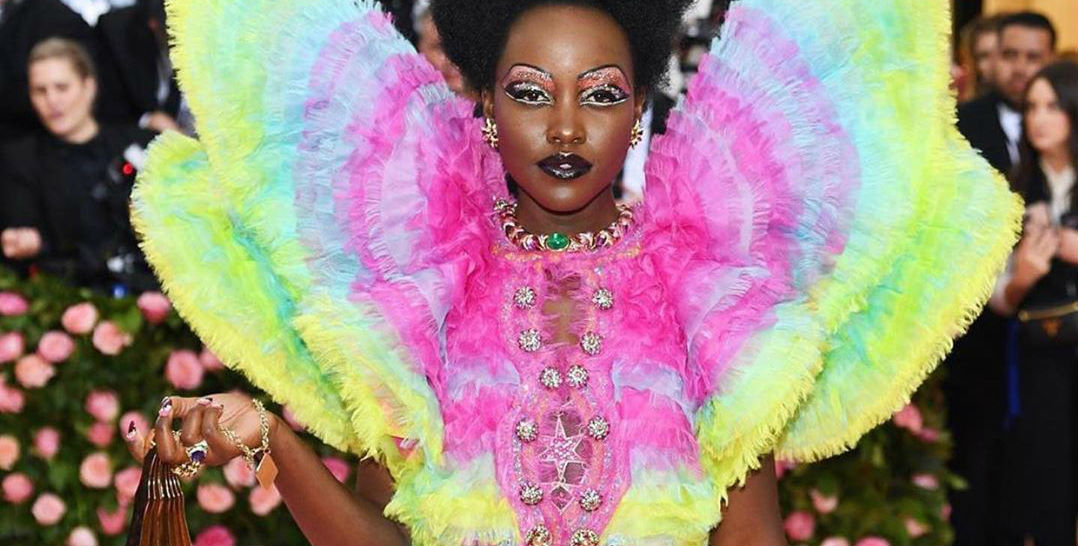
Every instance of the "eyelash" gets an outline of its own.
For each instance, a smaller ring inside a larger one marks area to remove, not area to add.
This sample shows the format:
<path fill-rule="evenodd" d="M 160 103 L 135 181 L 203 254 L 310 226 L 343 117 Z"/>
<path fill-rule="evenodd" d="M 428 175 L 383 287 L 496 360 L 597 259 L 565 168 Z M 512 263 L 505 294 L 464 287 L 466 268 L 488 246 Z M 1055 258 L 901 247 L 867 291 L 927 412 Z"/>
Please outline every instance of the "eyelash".
<path fill-rule="evenodd" d="M 610 84 L 605 84 L 585 89 L 580 95 L 580 104 L 601 107 L 607 107 L 621 104 L 629 99 L 629 94 L 617 86 Z M 506 86 L 505 91 L 510 98 L 518 102 L 528 105 L 539 106 L 551 104 L 553 100 L 545 90 L 534 84 L 526 82 L 517 82 Z"/>

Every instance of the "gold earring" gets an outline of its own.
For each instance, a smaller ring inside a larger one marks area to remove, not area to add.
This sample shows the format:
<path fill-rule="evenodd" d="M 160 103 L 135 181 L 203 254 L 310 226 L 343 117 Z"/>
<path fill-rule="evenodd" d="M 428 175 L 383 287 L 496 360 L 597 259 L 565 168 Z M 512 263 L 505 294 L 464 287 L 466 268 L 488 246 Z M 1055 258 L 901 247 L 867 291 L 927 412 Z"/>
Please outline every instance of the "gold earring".
<path fill-rule="evenodd" d="M 487 117 L 485 120 L 485 124 L 482 131 L 484 141 L 493 149 L 498 149 L 498 145 L 499 141 L 497 125 L 491 118 Z"/>
<path fill-rule="evenodd" d="M 630 146 L 633 148 L 637 147 L 642 141 L 644 136 L 644 130 L 641 124 L 640 119 L 637 119 L 632 129 L 631 133 Z"/>

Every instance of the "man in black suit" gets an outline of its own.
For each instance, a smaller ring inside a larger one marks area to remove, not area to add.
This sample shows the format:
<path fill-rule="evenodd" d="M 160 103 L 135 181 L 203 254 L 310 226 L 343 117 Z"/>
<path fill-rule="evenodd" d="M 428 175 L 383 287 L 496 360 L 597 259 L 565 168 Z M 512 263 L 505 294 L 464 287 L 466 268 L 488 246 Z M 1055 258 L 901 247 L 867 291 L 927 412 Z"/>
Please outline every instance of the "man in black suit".
<path fill-rule="evenodd" d="M 951 492 L 952 520 L 956 545 L 998 543 L 1001 530 L 997 528 L 1001 497 L 1002 447 L 1002 430 L 1006 407 L 1006 361 L 1008 320 L 986 309 L 971 326 L 966 335 L 958 339 L 946 362 L 948 373 L 946 386 L 949 424 L 955 443 L 951 468 L 968 482 L 968 489 Z M 958 129 L 992 166 L 1006 176 L 1018 160 L 1018 146 L 1022 130 L 1022 104 L 1026 86 L 1039 69 L 1051 60 L 1055 47 L 1056 33 L 1050 21 L 1038 13 L 1022 12 L 1003 17 L 999 26 L 1000 45 L 992 91 L 958 107 Z"/>

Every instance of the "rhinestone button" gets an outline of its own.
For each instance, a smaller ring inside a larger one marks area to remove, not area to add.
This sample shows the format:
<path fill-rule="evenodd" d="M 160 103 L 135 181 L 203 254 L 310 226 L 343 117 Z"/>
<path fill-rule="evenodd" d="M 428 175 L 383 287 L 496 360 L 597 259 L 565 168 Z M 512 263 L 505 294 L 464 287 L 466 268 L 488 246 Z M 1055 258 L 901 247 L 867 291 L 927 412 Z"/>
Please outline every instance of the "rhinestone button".
<path fill-rule="evenodd" d="M 578 529 L 571 535 L 571 546 L 598 546 L 599 540 L 597 533 L 589 529 Z"/>
<path fill-rule="evenodd" d="M 523 310 L 532 307 L 536 301 L 536 292 L 530 287 L 522 287 L 517 289 L 513 298 L 514 303 L 517 308 Z"/>
<path fill-rule="evenodd" d="M 588 373 L 587 369 L 579 365 L 572 365 L 567 372 L 567 383 L 574 388 L 581 388 L 587 385 L 588 379 Z"/>
<path fill-rule="evenodd" d="M 523 503 L 527 505 L 538 505 L 543 499 L 543 492 L 540 487 L 530 482 L 526 482 L 521 486 L 520 493 L 520 498 Z"/>
<path fill-rule="evenodd" d="M 581 494 L 579 501 L 579 503 L 582 509 L 588 512 L 592 512 L 599 508 L 602 501 L 601 496 L 595 489 L 586 489 Z"/>
<path fill-rule="evenodd" d="M 556 369 L 552 367 L 547 367 L 542 370 L 540 374 L 540 383 L 545 387 L 549 389 L 556 389 L 561 385 L 562 379 L 561 373 Z"/>
<path fill-rule="evenodd" d="M 591 356 L 596 356 L 601 352 L 603 339 L 600 335 L 593 332 L 588 332 L 583 335 L 580 340 L 580 347 L 585 353 Z"/>
<path fill-rule="evenodd" d="M 600 416 L 595 416 L 588 423 L 588 433 L 594 440 L 604 440 L 609 434 L 610 430 L 610 426 L 606 419 Z"/>
<path fill-rule="evenodd" d="M 518 339 L 518 344 L 523 351 L 528 352 L 536 352 L 541 346 L 541 338 L 538 330 L 534 329 L 530 329 L 521 332 Z"/>
<path fill-rule="evenodd" d="M 539 524 L 529 530 L 525 538 L 527 546 L 550 546 L 552 542 L 552 537 L 550 532 L 545 525 Z"/>
<path fill-rule="evenodd" d="M 601 310 L 608 310 L 613 307 L 614 301 L 612 292 L 605 288 L 599 288 L 594 294 L 592 300 L 595 306 Z"/>
<path fill-rule="evenodd" d="M 526 443 L 534 441 L 537 437 L 538 433 L 538 427 L 536 423 L 529 419 L 519 421 L 515 429 L 515 433 L 519 440 Z"/>

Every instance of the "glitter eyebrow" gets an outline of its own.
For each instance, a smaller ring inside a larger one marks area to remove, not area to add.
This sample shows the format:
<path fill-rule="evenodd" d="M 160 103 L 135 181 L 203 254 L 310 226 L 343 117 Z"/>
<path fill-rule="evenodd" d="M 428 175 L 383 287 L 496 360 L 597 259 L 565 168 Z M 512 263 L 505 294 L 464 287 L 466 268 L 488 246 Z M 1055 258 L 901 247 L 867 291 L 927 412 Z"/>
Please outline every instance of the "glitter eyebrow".
<path fill-rule="evenodd" d="M 522 64 L 513 65 L 501 82 L 504 88 L 508 83 L 515 81 L 520 80 L 536 84 L 542 87 L 548 92 L 553 93 L 554 84 L 552 75 L 548 72 L 532 65 Z"/>
<path fill-rule="evenodd" d="M 627 77 L 620 67 L 613 65 L 604 65 L 581 73 L 578 77 L 578 89 L 581 90 L 592 87 L 596 85 L 608 84 L 620 87 L 627 91 L 631 90 Z"/>

